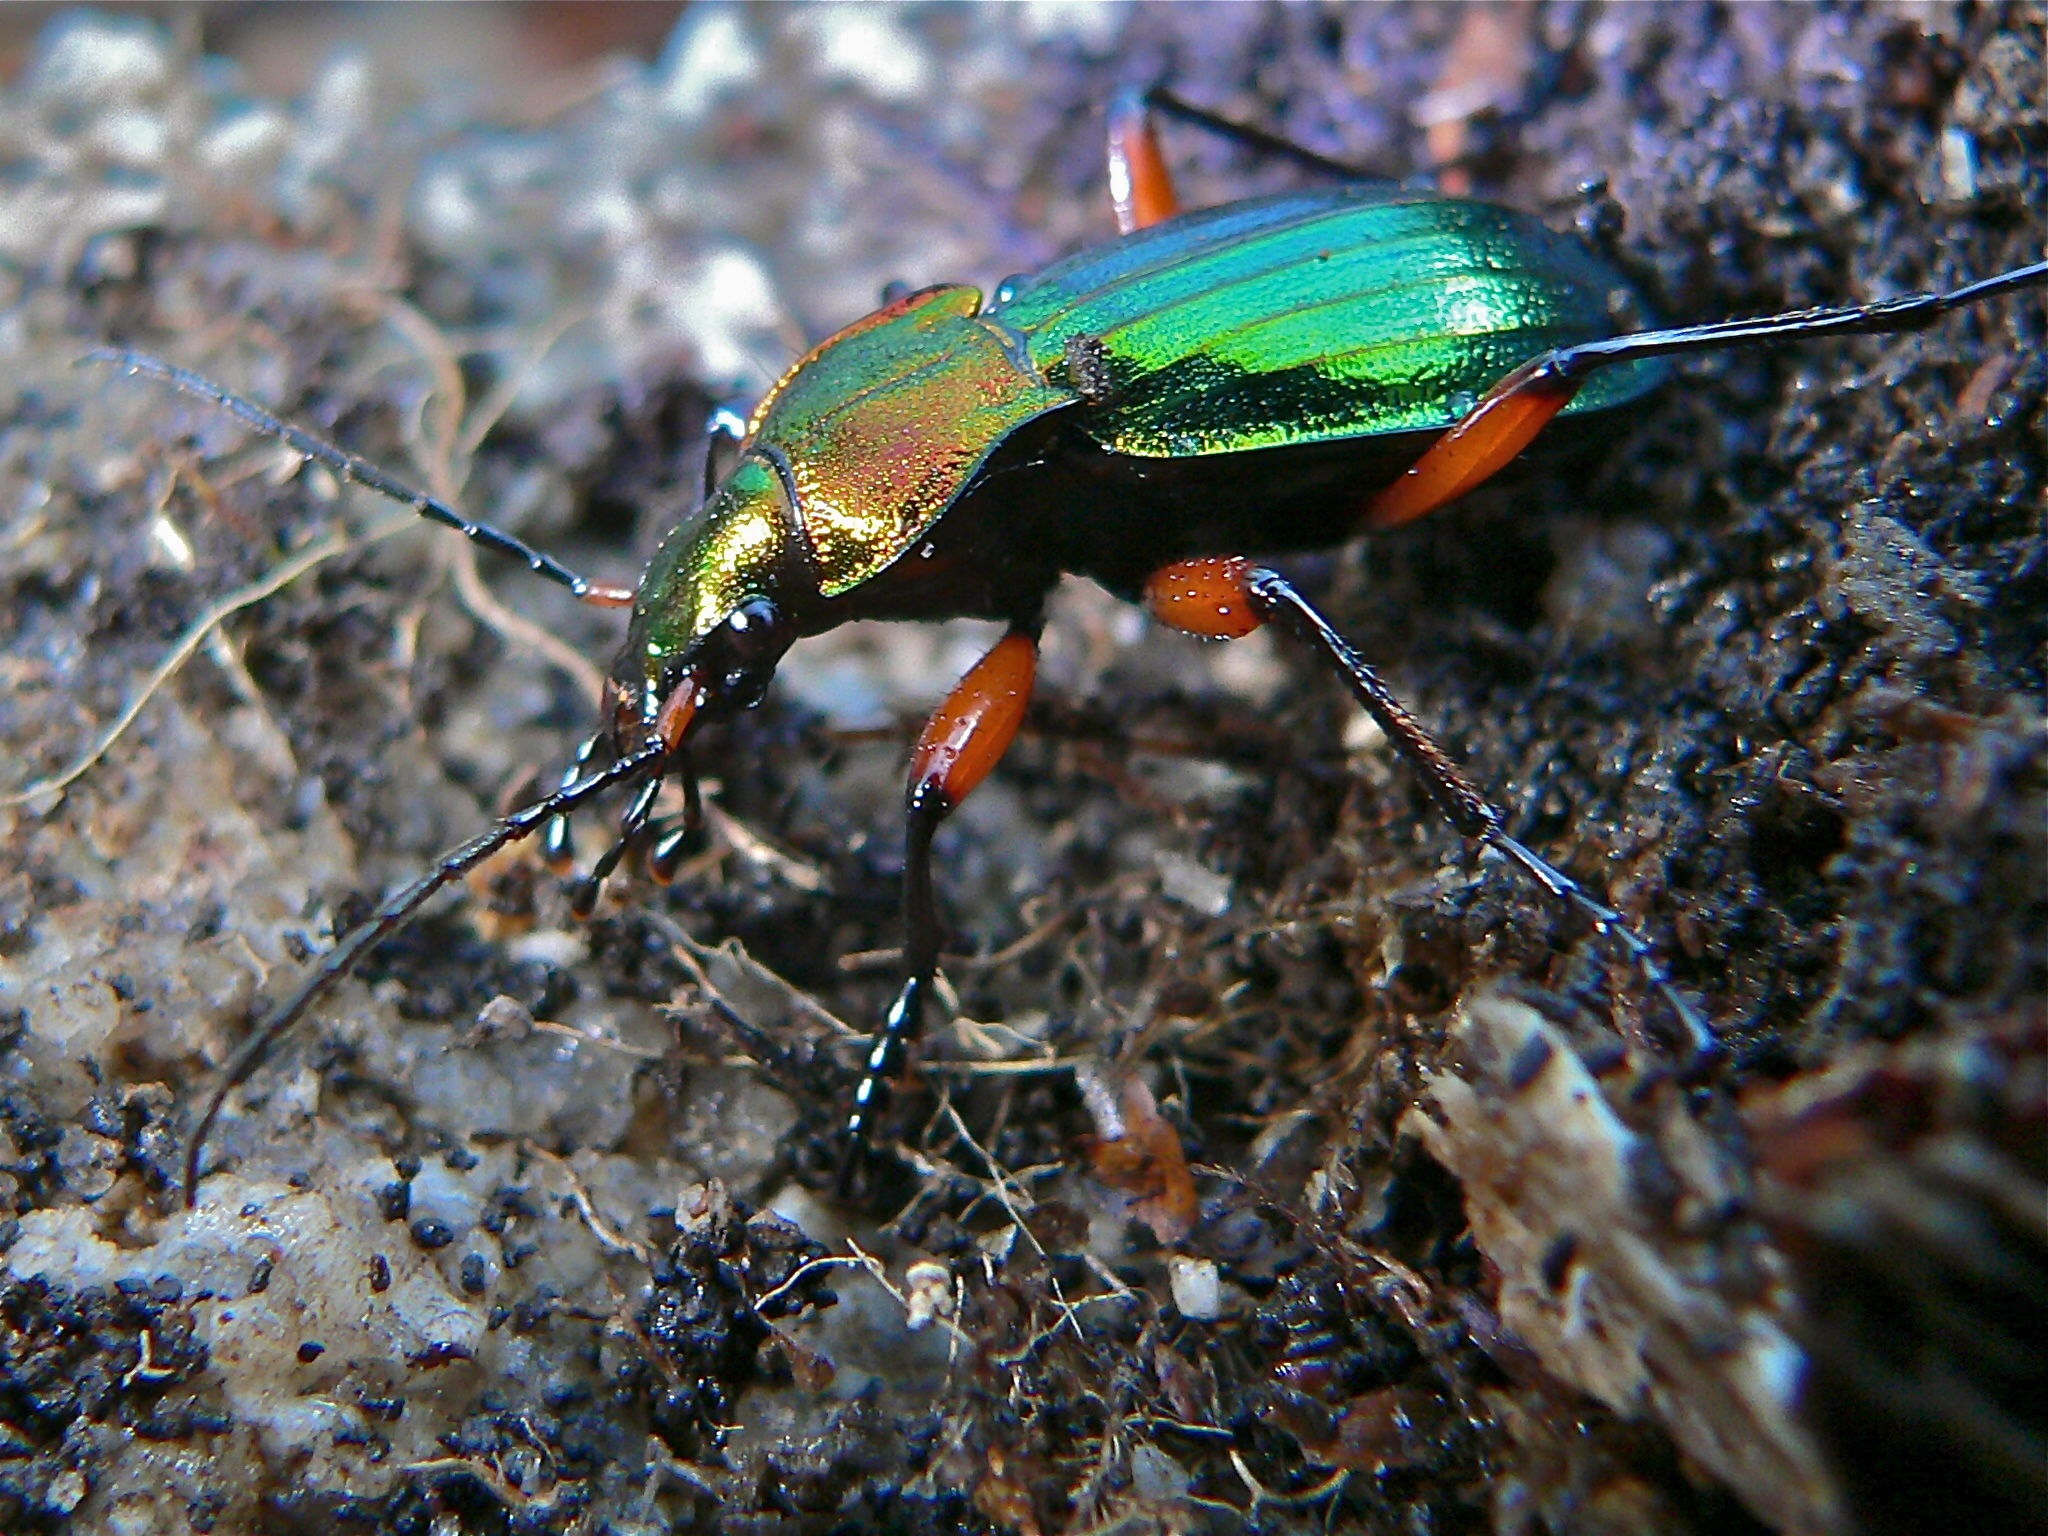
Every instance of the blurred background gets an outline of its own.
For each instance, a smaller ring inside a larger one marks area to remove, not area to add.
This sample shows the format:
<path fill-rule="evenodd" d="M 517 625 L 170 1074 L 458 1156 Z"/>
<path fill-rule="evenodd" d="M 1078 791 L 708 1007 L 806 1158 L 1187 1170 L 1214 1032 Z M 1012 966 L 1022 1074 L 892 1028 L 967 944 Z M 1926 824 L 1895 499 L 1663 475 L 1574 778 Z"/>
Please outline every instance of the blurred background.
<path fill-rule="evenodd" d="M 415 97 L 442 91 L 503 90 L 513 81 L 551 80 L 609 55 L 652 60 L 683 10 L 681 3 L 618 3 L 614 0 L 569 0 L 565 3 L 480 3 L 453 5 L 331 4 L 310 0 L 303 4 L 200 4 L 178 7 L 174 16 L 162 5 L 115 5 L 96 8 L 105 14 L 129 14 L 193 31 L 205 52 L 237 61 L 254 92 L 273 97 L 303 92 L 322 59 L 343 44 L 366 49 L 393 91 Z M 44 24 L 72 6 L 36 2 L 8 6 L 0 15 L 0 79 L 12 81 L 22 69 Z"/>

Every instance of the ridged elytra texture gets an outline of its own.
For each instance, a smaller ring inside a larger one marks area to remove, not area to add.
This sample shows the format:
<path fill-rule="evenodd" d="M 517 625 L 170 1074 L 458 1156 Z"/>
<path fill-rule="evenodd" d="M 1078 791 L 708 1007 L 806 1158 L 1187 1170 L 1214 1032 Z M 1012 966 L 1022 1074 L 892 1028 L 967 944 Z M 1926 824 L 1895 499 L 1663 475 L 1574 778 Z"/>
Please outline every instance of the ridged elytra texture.
<path fill-rule="evenodd" d="M 1635 302 L 1625 282 L 1581 245 L 1522 213 L 1497 206 L 1359 186 L 1258 198 L 1186 215 L 1062 260 L 1034 276 L 1005 283 L 989 313 L 1023 332 L 1040 370 L 1059 378 L 1073 338 L 1093 338 L 1107 369 L 1107 397 L 1078 417 L 1088 435 L 1112 452 L 1141 457 L 1177 458 L 1448 427 L 1512 369 L 1551 348 L 1613 335 Z M 1666 371 L 1655 362 L 1617 366 L 1591 377 L 1568 411 L 1582 414 L 1624 403 L 1654 388 Z"/>

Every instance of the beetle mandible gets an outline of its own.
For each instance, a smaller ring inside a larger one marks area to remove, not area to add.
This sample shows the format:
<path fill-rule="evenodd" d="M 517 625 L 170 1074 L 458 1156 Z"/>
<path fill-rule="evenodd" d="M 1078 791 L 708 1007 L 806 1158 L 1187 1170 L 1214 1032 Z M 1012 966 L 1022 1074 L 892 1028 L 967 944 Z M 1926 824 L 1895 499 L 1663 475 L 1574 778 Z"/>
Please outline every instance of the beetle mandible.
<path fill-rule="evenodd" d="M 1509 835 L 1500 813 L 1303 594 L 1261 557 L 1331 545 L 1434 512 L 1498 473 L 1558 418 L 1582 418 L 1638 399 L 1666 377 L 1666 358 L 1797 338 L 1917 330 L 1958 309 L 2048 282 L 2044 261 L 1945 292 L 1674 329 L 1619 329 L 1638 301 L 1618 273 L 1532 217 L 1492 205 L 1370 184 L 1288 193 L 1182 213 L 1154 129 L 1159 108 L 1272 148 L 1277 142 L 1154 92 L 1122 98 L 1111 112 L 1108 169 L 1121 237 L 982 294 L 953 284 L 906 294 L 820 343 L 787 370 L 750 415 L 699 507 L 665 534 L 635 590 L 603 586 L 197 376 L 138 352 L 93 354 L 209 399 L 260 431 L 604 606 L 631 606 L 627 638 L 610 672 L 599 729 L 579 746 L 555 791 L 451 850 L 332 949 L 259 1024 L 225 1068 L 187 1147 L 186 1200 L 194 1200 L 205 1138 L 228 1093 L 331 986 L 440 890 L 510 843 L 543 832 L 549 863 L 571 864 L 568 814 L 612 788 L 635 785 L 615 838 L 572 889 L 582 914 L 628 850 L 643 845 L 653 878 L 673 878 L 687 828 L 653 825 L 659 787 L 676 777 L 696 807 L 690 740 L 699 722 L 755 706 L 792 642 L 854 619 L 988 618 L 1008 629 L 930 717 L 913 751 L 906 801 L 905 975 L 853 1094 L 841 1188 L 857 1168 L 890 1081 L 920 1028 L 937 972 L 940 930 L 930 868 L 934 831 L 1000 760 L 1024 720 L 1048 594 L 1065 573 L 1089 576 L 1172 627 L 1223 640 L 1275 623 L 1331 665 L 1463 836 L 1504 858 L 1628 953 L 1670 1005 L 1696 1058 L 1712 1041 L 1643 938 L 1594 894 Z"/>

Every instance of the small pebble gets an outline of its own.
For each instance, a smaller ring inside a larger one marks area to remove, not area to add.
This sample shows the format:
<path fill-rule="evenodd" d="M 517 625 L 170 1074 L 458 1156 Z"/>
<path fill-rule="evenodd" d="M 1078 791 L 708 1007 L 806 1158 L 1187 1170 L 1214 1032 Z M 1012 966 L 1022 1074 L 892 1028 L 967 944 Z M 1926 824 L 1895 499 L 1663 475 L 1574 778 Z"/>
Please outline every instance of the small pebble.
<path fill-rule="evenodd" d="M 1223 1311 L 1219 1272 L 1213 1261 L 1177 1255 L 1169 1260 L 1169 1278 L 1174 1304 L 1185 1318 L 1196 1321 L 1211 1321 L 1221 1316 Z"/>

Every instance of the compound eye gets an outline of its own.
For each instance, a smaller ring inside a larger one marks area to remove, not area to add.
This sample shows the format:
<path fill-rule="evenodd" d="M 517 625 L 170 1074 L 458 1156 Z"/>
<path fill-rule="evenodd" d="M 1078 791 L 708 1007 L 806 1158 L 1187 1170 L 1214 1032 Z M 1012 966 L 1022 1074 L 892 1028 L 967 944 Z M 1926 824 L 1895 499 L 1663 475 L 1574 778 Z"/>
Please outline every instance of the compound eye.
<path fill-rule="evenodd" d="M 779 659 L 782 647 L 780 638 L 781 616 L 773 603 L 766 599 L 758 598 L 744 602 L 726 620 L 727 638 L 731 659 L 739 669 L 752 670 L 764 662 L 771 663 Z"/>
<path fill-rule="evenodd" d="M 761 698 L 775 669 L 793 637 L 789 623 L 774 603 L 762 597 L 748 600 L 731 613 L 715 637 L 716 674 L 729 707 L 750 707 Z"/>

